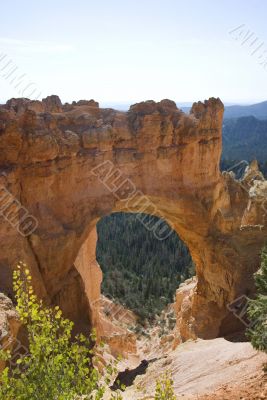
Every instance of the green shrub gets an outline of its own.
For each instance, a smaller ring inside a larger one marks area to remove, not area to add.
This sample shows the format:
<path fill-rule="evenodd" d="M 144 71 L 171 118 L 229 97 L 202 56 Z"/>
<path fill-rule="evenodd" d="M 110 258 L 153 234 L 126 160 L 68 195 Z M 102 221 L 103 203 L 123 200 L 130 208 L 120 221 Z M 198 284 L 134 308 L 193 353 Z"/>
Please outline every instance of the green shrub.
<path fill-rule="evenodd" d="M 265 247 L 262 252 L 261 257 L 261 266 L 259 270 L 255 275 L 255 282 L 257 289 L 257 296 L 255 300 L 251 300 L 249 304 L 248 310 L 248 314 L 252 322 L 252 326 L 248 330 L 247 334 L 250 339 L 252 344 L 255 349 L 267 352 L 267 247 Z"/>
<path fill-rule="evenodd" d="M 102 399 L 107 385 L 111 382 L 111 376 L 116 372 L 116 368 L 112 365 L 107 366 L 104 378 L 93 365 L 94 357 L 92 347 L 93 335 L 89 340 L 82 335 L 77 335 L 73 341 L 72 336 L 73 323 L 63 317 L 59 307 L 49 308 L 39 301 L 33 291 L 30 274 L 25 265 L 20 263 L 14 274 L 14 288 L 17 304 L 17 308 L 21 321 L 27 328 L 29 344 L 29 354 L 18 359 L 16 368 L 12 369 L 7 368 L 3 371 L 0 382 L 0 400 L 77 400 L 81 395 L 83 399 L 98 400 Z M 7 359 L 11 355 L 1 351 L 0 358 Z M 114 394 L 113 398 L 119 399 L 120 394 Z"/>
<path fill-rule="evenodd" d="M 169 373 L 165 373 L 156 383 L 155 398 L 155 400 L 175 400 L 177 399 L 174 393 L 173 385 L 173 381 L 170 377 Z"/>

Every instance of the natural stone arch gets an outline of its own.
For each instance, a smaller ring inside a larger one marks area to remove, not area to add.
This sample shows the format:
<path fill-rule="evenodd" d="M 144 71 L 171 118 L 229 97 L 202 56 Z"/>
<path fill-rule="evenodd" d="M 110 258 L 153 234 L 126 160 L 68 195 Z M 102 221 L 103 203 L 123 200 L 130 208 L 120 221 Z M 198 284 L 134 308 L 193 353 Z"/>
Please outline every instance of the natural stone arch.
<path fill-rule="evenodd" d="M 122 188 L 111 175 L 112 191 L 95 172 L 103 163 L 108 162 L 116 169 L 120 183 L 130 180 L 134 185 L 139 197 L 146 196 L 157 209 L 151 213 L 160 214 L 171 224 L 188 247 L 196 265 L 198 282 L 190 307 L 186 309 L 182 318 L 187 328 L 182 339 L 196 335 L 207 339 L 228 332 L 235 327 L 226 308 L 227 304 L 240 294 L 250 294 L 253 290 L 252 273 L 257 269 L 259 250 L 266 236 L 266 226 L 261 230 L 255 228 L 263 219 L 262 210 L 257 202 L 248 208 L 249 194 L 244 183 L 240 185 L 230 174 L 222 176 L 219 170 L 223 106 L 219 99 L 194 104 L 189 116 L 176 109 L 175 103 L 168 100 L 157 103 L 151 101 L 133 105 L 128 113 L 99 108 L 95 102 L 85 102 L 62 106 L 53 97 L 42 102 L 20 101 L 13 100 L 0 108 L 1 133 L 1 182 L 38 221 L 38 228 L 29 236 L 23 237 L 5 220 L 0 228 L 1 254 L 1 270 L 10 275 L 10 269 L 19 258 L 25 260 L 31 268 L 37 293 L 48 300 L 61 306 L 67 316 L 73 319 L 80 330 L 88 330 L 95 322 L 86 292 L 94 289 L 88 282 L 85 257 L 97 219 L 116 210 L 125 210 L 125 200 L 119 201 L 118 191 Z M 9 283 L 1 282 L 0 290 L 10 290 Z M 139 213 L 130 199 L 129 207 Z M 252 228 L 240 231 L 241 224 Z"/>
<path fill-rule="evenodd" d="M 159 215 L 164 215 L 166 222 L 170 224 L 189 249 L 190 253 L 195 264 L 198 284 L 195 290 L 189 309 L 184 310 L 182 317 L 183 331 L 181 335 L 182 341 L 193 337 L 201 337 L 207 339 L 231 333 L 241 328 L 239 321 L 229 314 L 226 306 L 237 297 L 245 293 L 248 295 L 252 293 L 253 287 L 252 273 L 256 270 L 257 260 L 252 260 L 247 247 L 247 241 L 243 239 L 244 243 L 239 243 L 237 238 L 236 246 L 240 246 L 239 251 L 231 247 L 224 236 L 209 237 L 210 233 L 205 218 L 205 209 L 197 202 L 192 201 L 189 208 L 189 197 L 182 197 L 179 202 L 159 198 L 150 198 L 146 196 L 146 200 L 150 199 L 156 207 Z M 96 226 L 97 220 L 95 220 L 90 232 L 79 252 L 74 264 L 85 283 L 86 294 L 89 301 L 93 326 L 98 327 L 101 336 L 101 326 L 97 306 L 101 291 L 100 289 L 102 277 L 101 269 L 96 260 L 96 253 L 97 237 Z M 125 209 L 125 202 L 117 202 L 112 212 L 106 214 L 107 216 L 113 212 L 125 212 L 140 213 L 140 201 L 137 208 L 128 205 Z M 260 248 L 260 244 L 254 242 L 252 246 Z M 232 267 L 235 262 L 238 267 L 236 271 Z M 241 276 L 247 268 L 246 276 Z M 243 264 L 240 258 L 244 256 Z M 248 258 L 245 263 L 246 253 Z M 226 323 L 222 323 L 226 317 Z"/>

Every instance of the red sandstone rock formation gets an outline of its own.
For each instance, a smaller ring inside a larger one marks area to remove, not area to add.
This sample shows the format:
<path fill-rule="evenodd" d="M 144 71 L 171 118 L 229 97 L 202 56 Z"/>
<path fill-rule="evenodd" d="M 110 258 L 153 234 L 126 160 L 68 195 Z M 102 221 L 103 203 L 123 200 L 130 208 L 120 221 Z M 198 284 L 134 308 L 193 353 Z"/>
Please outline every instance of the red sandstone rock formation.
<path fill-rule="evenodd" d="M 258 184 L 257 176 L 251 179 L 249 189 L 235 180 L 231 173 L 221 174 L 219 168 L 222 143 L 222 132 L 223 105 L 220 100 L 212 98 L 203 103 L 199 102 L 193 105 L 190 115 L 182 113 L 171 100 L 164 100 L 158 103 L 150 101 L 133 105 L 127 114 L 110 109 L 100 109 L 97 103 L 84 101 L 63 106 L 55 95 L 40 102 L 23 99 L 13 99 L 0 108 L 0 184 L 17 199 L 17 204 L 13 205 L 13 217 L 19 223 L 24 215 L 24 210 L 18 203 L 38 220 L 38 228 L 29 235 L 23 236 L 5 218 L 1 217 L 0 234 L 1 251 L 0 262 L 0 291 L 11 292 L 11 271 L 18 260 L 23 259 L 30 267 L 35 288 L 39 295 L 62 308 L 66 316 L 75 321 L 78 330 L 88 331 L 92 326 L 98 326 L 98 298 L 100 294 L 101 272 L 95 258 L 96 236 L 95 226 L 99 218 L 118 210 L 152 213 L 163 216 L 179 234 L 189 248 L 196 265 L 198 283 L 185 314 L 181 316 L 183 326 L 190 325 L 190 332 L 183 331 L 183 340 L 191 336 L 210 338 L 229 333 L 238 328 L 238 321 L 227 310 L 227 304 L 243 293 L 249 295 L 254 291 L 252 275 L 257 268 L 259 252 L 267 232 L 264 220 L 264 213 L 255 212 L 249 205 L 255 192 L 251 188 Z M 0 202 L 1 216 L 9 211 L 1 197 Z M 160 227 L 154 227 L 156 236 L 161 236 Z M 262 203 L 257 203 L 257 209 L 263 210 Z"/>

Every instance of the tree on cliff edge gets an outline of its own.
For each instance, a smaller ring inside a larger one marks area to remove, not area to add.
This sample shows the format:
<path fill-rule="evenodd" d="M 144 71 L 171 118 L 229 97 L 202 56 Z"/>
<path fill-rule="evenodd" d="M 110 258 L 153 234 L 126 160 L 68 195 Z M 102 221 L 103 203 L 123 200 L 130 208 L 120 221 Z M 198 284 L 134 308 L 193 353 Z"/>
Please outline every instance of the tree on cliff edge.
<path fill-rule="evenodd" d="M 257 289 L 257 296 L 255 300 L 251 300 L 249 305 L 248 312 L 252 325 L 248 330 L 248 335 L 254 348 L 263 351 L 267 352 L 267 245 L 262 251 L 261 258 L 261 265 L 259 271 L 255 275 L 255 282 Z"/>

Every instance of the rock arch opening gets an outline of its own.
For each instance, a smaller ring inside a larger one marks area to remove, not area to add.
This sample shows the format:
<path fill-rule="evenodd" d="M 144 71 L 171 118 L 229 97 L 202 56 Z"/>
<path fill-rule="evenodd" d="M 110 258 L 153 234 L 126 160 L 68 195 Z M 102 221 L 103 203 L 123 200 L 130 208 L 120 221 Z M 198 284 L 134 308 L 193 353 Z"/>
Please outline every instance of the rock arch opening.
<path fill-rule="evenodd" d="M 149 215 L 117 212 L 102 218 L 97 225 L 98 240 L 96 250 L 96 258 L 103 272 L 102 293 L 132 311 L 138 317 L 138 321 L 144 324 L 146 320 L 152 321 L 156 315 L 160 314 L 167 305 L 174 302 L 176 290 L 181 283 L 195 275 L 195 267 L 188 248 L 173 230 L 164 240 L 160 240 L 152 229 L 148 230 L 148 220 L 151 227 L 159 222 L 159 217 Z M 170 226 L 163 227 L 168 224 L 161 221 L 164 231 L 170 230 Z"/>

